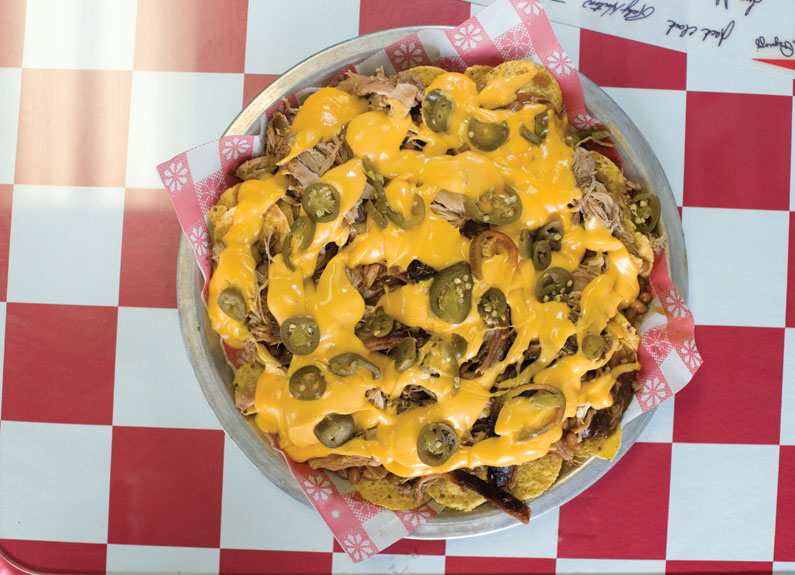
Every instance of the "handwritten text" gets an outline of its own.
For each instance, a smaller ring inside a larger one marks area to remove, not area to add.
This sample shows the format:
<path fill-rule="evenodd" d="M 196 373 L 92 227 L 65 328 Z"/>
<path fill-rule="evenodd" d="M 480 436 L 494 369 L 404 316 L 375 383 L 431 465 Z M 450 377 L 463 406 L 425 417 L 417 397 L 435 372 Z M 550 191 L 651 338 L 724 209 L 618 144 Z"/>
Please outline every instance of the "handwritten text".
<path fill-rule="evenodd" d="M 680 23 L 669 19 L 668 22 L 668 29 L 666 32 L 666 37 L 673 31 L 677 31 L 680 38 L 692 36 L 701 31 L 702 36 L 701 41 L 705 41 L 709 38 L 717 39 L 717 45 L 721 46 L 724 40 L 729 38 L 734 28 L 735 24 L 734 20 L 730 21 L 725 27 L 719 29 L 715 29 L 704 27 L 699 27 L 687 24 Z"/>
<path fill-rule="evenodd" d="M 768 42 L 764 36 L 759 36 L 755 41 L 757 51 L 766 48 L 778 48 L 783 57 L 791 58 L 795 53 L 795 41 L 780 40 L 778 36 L 775 36 L 772 41 Z"/>
<path fill-rule="evenodd" d="M 647 18 L 653 14 L 655 10 L 654 6 L 645 4 L 641 4 L 640 0 L 632 0 L 629 2 L 624 2 L 593 0 L 585 0 L 582 5 L 583 8 L 587 8 L 596 13 L 600 13 L 600 16 L 611 16 L 617 13 L 627 22 L 641 20 Z"/>

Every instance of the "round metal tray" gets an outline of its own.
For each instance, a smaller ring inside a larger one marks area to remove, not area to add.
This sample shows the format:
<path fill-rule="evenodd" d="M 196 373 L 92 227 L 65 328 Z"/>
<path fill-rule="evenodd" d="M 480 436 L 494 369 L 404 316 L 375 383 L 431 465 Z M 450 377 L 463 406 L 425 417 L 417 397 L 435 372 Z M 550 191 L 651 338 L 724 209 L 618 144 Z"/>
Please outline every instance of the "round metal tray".
<path fill-rule="evenodd" d="M 183 235 L 180 245 L 177 275 L 178 306 L 182 332 L 188 354 L 203 393 L 226 433 L 251 462 L 281 490 L 305 504 L 310 504 L 290 473 L 281 455 L 274 449 L 269 440 L 255 425 L 252 417 L 246 418 L 234 406 L 232 386 L 233 371 L 227 363 L 218 337 L 211 328 L 201 292 L 203 281 L 189 243 Z M 647 142 L 629 118 L 609 96 L 591 81 L 581 75 L 587 107 L 591 113 L 609 126 L 625 163 L 625 171 L 630 178 L 659 196 L 662 207 L 662 219 L 667 234 L 669 270 L 674 284 L 683 296 L 687 298 L 687 271 L 684 238 L 672 191 L 660 164 Z M 326 85 L 345 65 L 361 61 L 374 52 L 420 29 L 411 27 L 378 32 L 346 41 L 315 54 L 283 74 L 258 95 L 234 120 L 224 135 L 261 133 L 264 113 L 270 106 L 302 88 Z M 549 491 L 531 502 L 532 517 L 537 517 L 566 503 L 597 481 L 635 442 L 652 417 L 653 412 L 648 412 L 625 425 L 621 449 L 614 463 L 592 458 L 576 468 L 565 468 L 557 482 Z M 411 534 L 412 538 L 433 539 L 466 537 L 498 531 L 519 524 L 517 520 L 487 504 L 469 512 L 444 511 L 431 521 Z"/>

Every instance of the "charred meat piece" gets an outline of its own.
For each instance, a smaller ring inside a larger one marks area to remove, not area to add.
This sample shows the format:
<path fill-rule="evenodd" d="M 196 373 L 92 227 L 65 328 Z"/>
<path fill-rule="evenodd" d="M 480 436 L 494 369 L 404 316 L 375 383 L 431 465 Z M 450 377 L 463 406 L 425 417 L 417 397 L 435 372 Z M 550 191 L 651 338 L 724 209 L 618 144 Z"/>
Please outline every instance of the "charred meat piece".
<path fill-rule="evenodd" d="M 459 469 L 445 474 L 447 478 L 455 483 L 460 487 L 474 491 L 479 494 L 495 506 L 524 523 L 529 523 L 530 511 L 529 507 L 511 494 L 472 474 Z"/>
<path fill-rule="evenodd" d="M 518 470 L 518 466 L 512 465 L 513 466 L 497 467 L 489 467 L 487 473 L 487 478 L 492 484 L 501 489 L 509 489 L 513 487 L 516 481 L 516 477 Z"/>
<path fill-rule="evenodd" d="M 603 437 L 609 435 L 619 424 L 627 407 L 631 401 L 633 396 L 633 387 L 636 381 L 637 376 L 637 372 L 629 372 L 619 376 L 611 391 L 611 395 L 613 398 L 613 404 L 608 408 L 596 410 L 589 426 L 582 433 L 582 438 L 585 439 L 596 437 Z"/>

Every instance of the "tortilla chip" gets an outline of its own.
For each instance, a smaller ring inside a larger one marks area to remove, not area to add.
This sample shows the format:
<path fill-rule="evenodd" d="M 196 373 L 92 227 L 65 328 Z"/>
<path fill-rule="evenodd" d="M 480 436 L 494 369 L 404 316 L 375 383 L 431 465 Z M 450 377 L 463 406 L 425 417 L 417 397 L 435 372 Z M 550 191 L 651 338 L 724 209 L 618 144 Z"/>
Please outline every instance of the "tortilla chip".
<path fill-rule="evenodd" d="M 622 432 L 621 426 L 619 426 L 608 436 L 584 440 L 582 448 L 588 454 L 605 460 L 612 461 L 616 456 L 621 446 Z"/>
<path fill-rule="evenodd" d="M 273 204 L 265 213 L 263 217 L 262 230 L 260 238 L 267 242 L 280 248 L 289 232 L 290 224 L 287 217 L 282 209 L 278 204 Z"/>
<path fill-rule="evenodd" d="M 590 151 L 591 155 L 595 161 L 596 176 L 596 180 L 602 183 L 612 193 L 625 193 L 626 187 L 624 177 L 620 169 L 609 159 L 603 155 L 594 151 Z"/>
<path fill-rule="evenodd" d="M 417 66 L 406 71 L 412 74 L 421 82 L 423 86 L 427 88 L 436 77 L 446 72 L 444 69 L 433 66 Z"/>
<path fill-rule="evenodd" d="M 209 226 L 212 237 L 215 242 L 221 241 L 223 237 L 233 224 L 235 208 L 228 208 L 219 204 L 210 209 L 207 213 L 209 221 Z"/>
<path fill-rule="evenodd" d="M 519 60 L 515 60 L 502 63 L 491 70 L 486 76 L 486 82 L 499 77 L 509 77 L 524 74 L 535 70 L 536 73 L 532 80 L 522 87 L 519 91 L 529 92 L 549 101 L 559 115 L 562 110 L 563 100 L 561 88 L 553 75 L 545 68 L 530 62 Z"/>
<path fill-rule="evenodd" d="M 478 90 L 482 90 L 487 81 L 486 79 L 488 74 L 493 68 L 492 66 L 482 65 L 476 65 L 470 67 L 465 70 L 464 74 L 476 83 Z"/>
<path fill-rule="evenodd" d="M 556 455 L 548 454 L 542 458 L 522 464 L 518 470 L 516 478 L 516 484 L 510 491 L 514 496 L 523 501 L 538 497 L 551 487 L 557 479 L 562 465 L 562 459 Z"/>
<path fill-rule="evenodd" d="M 426 491 L 435 501 L 452 509 L 460 511 L 470 511 L 485 502 L 486 499 L 474 491 L 464 489 L 451 481 L 447 479 L 442 479 L 429 484 Z"/>
<path fill-rule="evenodd" d="M 398 487 L 386 479 L 370 480 L 363 478 L 354 484 L 355 489 L 361 494 L 362 498 L 369 502 L 386 508 L 392 510 L 412 510 L 425 503 L 430 499 L 426 494 L 418 506 L 413 497 L 408 495 L 404 495 L 399 492 Z"/>
<path fill-rule="evenodd" d="M 225 190 L 221 195 L 218 200 L 217 205 L 223 206 L 227 208 L 233 208 L 237 203 L 237 192 L 240 184 L 238 184 Z"/>

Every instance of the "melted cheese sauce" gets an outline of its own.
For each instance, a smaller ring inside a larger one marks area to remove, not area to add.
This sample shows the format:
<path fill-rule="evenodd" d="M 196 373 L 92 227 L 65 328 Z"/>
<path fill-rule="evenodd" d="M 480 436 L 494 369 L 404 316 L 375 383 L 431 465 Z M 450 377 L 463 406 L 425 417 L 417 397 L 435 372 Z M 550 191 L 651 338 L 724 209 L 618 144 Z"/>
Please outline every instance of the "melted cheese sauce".
<path fill-rule="evenodd" d="M 444 465 L 430 469 L 417 458 L 417 434 L 429 422 L 445 421 L 464 438 L 489 402 L 497 376 L 518 360 L 532 342 L 540 342 L 541 354 L 525 373 L 535 383 L 558 387 L 567 398 L 565 417 L 574 416 L 578 405 L 590 404 L 599 408 L 611 406 L 610 391 L 620 373 L 638 368 L 637 363 L 605 371 L 603 375 L 582 384 L 584 373 L 604 366 L 608 359 L 591 361 L 580 352 L 557 359 L 568 337 L 610 331 L 613 353 L 625 332 L 614 316 L 638 296 L 638 267 L 620 241 L 594 220 L 574 228 L 567 204 L 581 195 L 571 170 L 573 150 L 564 143 L 565 121 L 550 112 L 548 135 L 540 146 L 529 144 L 518 132 L 520 124 L 530 125 L 545 106 L 529 103 L 516 112 L 493 109 L 510 103 L 529 78 L 496 79 L 479 93 L 473 81 L 461 74 L 445 73 L 436 78 L 427 90 L 442 89 L 456 102 L 445 133 L 435 133 L 422 126 L 413 128 L 409 110 L 392 100 L 390 112 L 369 111 L 367 101 L 333 88 L 323 88 L 307 99 L 291 126 L 296 139 L 288 159 L 337 134 L 347 125 L 346 139 L 356 158 L 327 172 L 321 181 L 333 184 L 340 193 L 341 209 L 335 221 L 319 223 L 310 248 L 294 255 L 295 271 L 290 272 L 279 254 L 269 266 L 267 305 L 278 322 L 297 315 L 314 317 L 321 331 L 320 344 L 311 355 L 295 356 L 286 372 L 269 359 L 261 345 L 260 353 L 268 366 L 258 382 L 255 405 L 257 423 L 265 433 L 278 433 L 281 447 L 296 461 L 336 454 L 370 456 L 399 476 L 417 476 L 482 465 L 501 466 L 521 463 L 544 456 L 563 433 L 560 424 L 532 440 L 522 439 L 523 431 L 555 422 L 558 409 L 539 409 L 519 397 L 506 402 L 498 415 L 494 436 L 470 446 L 461 446 Z M 399 373 L 388 356 L 367 350 L 353 331 L 364 312 L 365 303 L 346 276 L 346 268 L 374 262 L 404 268 L 415 258 L 439 269 L 468 259 L 470 241 L 430 209 L 430 202 L 441 189 L 475 198 L 491 188 L 501 189 L 506 183 L 518 191 L 523 208 L 519 221 L 499 228 L 517 243 L 523 227 L 536 228 L 552 220 L 561 221 L 565 230 L 561 250 L 553 254 L 552 265 L 574 270 L 587 250 L 607 252 L 608 270 L 591 282 L 582 293 L 580 318 L 570 322 L 568 305 L 558 302 L 540 303 L 533 294 L 539 272 L 525 259 L 515 268 L 499 253 L 483 262 L 483 280 L 473 283 L 473 305 L 463 323 L 450 324 L 432 315 L 427 294 L 431 280 L 386 291 L 378 305 L 402 324 L 421 327 L 433 336 L 448 338 L 457 333 L 469 343 L 463 361 L 475 356 L 488 329 L 477 313 L 477 300 L 491 285 L 506 293 L 516 337 L 505 358 L 476 379 L 462 380 L 455 394 L 452 373 L 434 377 L 415 366 Z M 221 290 L 234 285 L 252 306 L 258 294 L 251 247 L 259 238 L 264 213 L 286 192 L 287 176 L 279 173 L 263 181 L 246 181 L 240 187 L 234 223 L 223 239 L 226 246 L 210 281 L 208 310 L 214 328 L 229 345 L 239 348 L 250 335 L 243 324 L 227 318 L 215 301 Z M 330 241 L 342 246 L 348 241 L 349 225 L 342 216 L 357 204 L 367 184 L 361 160 L 365 156 L 391 181 L 385 190 L 390 206 L 408 216 L 414 194 L 420 194 L 428 208 L 422 224 L 405 231 L 391 222 L 382 230 L 368 220 L 367 228 L 328 262 L 316 286 L 311 278 L 320 249 Z M 493 152 L 468 151 L 451 157 L 445 152 L 469 143 L 466 125 L 470 118 L 508 123 L 509 140 Z M 364 396 L 373 387 L 394 398 L 409 384 L 422 385 L 436 394 L 437 403 L 401 412 L 377 409 Z M 314 425 L 330 413 L 352 414 L 358 431 L 367 431 L 334 450 L 322 446 L 313 433 Z M 326 393 L 318 400 L 299 401 L 288 394 L 288 376 L 304 365 L 318 365 L 327 379 Z M 378 380 L 362 368 L 350 377 L 338 377 L 327 370 L 330 357 L 347 351 L 362 354 L 382 370 Z M 418 137 L 428 143 L 422 152 L 399 149 L 410 130 L 418 130 Z"/>

